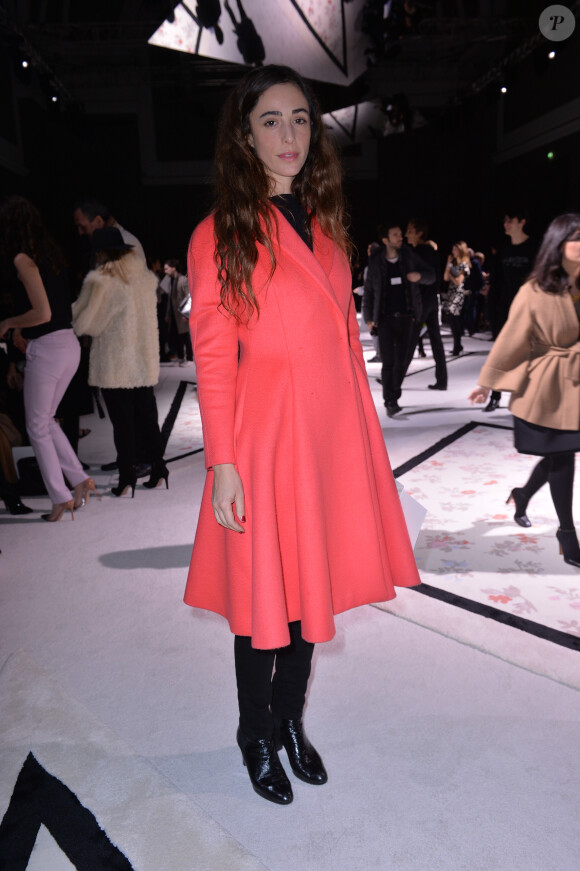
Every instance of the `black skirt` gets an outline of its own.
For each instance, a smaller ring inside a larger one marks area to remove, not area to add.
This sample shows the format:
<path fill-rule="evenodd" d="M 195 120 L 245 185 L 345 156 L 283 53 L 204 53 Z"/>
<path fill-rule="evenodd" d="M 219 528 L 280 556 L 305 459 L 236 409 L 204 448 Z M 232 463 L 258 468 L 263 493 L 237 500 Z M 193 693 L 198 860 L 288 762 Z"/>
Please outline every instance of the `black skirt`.
<path fill-rule="evenodd" d="M 519 453 L 540 456 L 546 456 L 554 454 L 574 452 L 580 451 L 580 430 L 560 430 L 534 424 L 514 416 L 514 440 L 515 448 Z"/>

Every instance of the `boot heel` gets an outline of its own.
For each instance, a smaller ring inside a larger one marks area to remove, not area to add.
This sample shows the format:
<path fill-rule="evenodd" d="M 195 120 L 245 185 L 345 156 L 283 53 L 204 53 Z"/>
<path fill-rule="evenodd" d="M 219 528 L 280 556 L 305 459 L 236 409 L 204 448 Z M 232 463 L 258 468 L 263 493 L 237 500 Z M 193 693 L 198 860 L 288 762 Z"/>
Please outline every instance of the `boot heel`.
<path fill-rule="evenodd" d="M 237 742 L 242 754 L 243 763 L 247 770 L 253 788 L 257 794 L 269 801 L 279 804 L 290 804 L 293 799 L 292 788 L 281 764 L 272 738 L 263 738 L 255 740 L 248 740 L 238 728 L 237 737 Z"/>
<path fill-rule="evenodd" d="M 559 528 L 556 533 L 556 535 L 559 545 L 560 554 L 566 563 L 575 567 L 580 568 L 580 547 L 575 529 L 567 530 L 563 530 Z"/>
<path fill-rule="evenodd" d="M 513 503 L 515 507 L 514 520 L 517 524 L 524 528 L 528 528 L 532 526 L 531 522 L 527 516 L 526 511 L 528 500 L 522 494 L 521 488 L 513 488 L 506 501 L 506 504 Z"/>

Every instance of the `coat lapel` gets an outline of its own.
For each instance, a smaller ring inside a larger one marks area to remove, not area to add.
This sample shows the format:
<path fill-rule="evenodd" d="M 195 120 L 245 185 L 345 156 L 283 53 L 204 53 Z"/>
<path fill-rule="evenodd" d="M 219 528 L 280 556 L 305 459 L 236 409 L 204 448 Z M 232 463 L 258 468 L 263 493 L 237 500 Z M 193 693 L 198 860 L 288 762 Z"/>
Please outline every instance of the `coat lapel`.
<path fill-rule="evenodd" d="M 277 221 L 278 227 L 279 249 L 276 253 L 276 257 L 285 270 L 289 269 L 297 273 L 306 272 L 310 280 L 314 280 L 329 299 L 335 306 L 341 307 L 334 291 L 331 276 L 336 255 L 336 246 L 322 233 L 316 221 L 313 227 L 313 251 L 307 246 L 298 234 L 281 214 L 276 213 L 274 217 Z"/>

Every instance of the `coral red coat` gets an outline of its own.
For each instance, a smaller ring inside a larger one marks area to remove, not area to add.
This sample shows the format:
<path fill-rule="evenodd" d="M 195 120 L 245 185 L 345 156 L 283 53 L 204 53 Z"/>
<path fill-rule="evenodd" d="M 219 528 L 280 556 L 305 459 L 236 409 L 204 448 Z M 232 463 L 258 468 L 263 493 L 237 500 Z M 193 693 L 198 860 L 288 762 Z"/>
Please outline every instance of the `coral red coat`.
<path fill-rule="evenodd" d="M 192 297 L 191 326 L 208 475 L 203 495 L 184 602 L 225 616 L 233 633 L 252 637 L 255 648 L 271 649 L 289 644 L 288 622 L 302 620 L 302 636 L 313 643 L 329 640 L 335 635 L 333 615 L 360 605 L 395 598 L 394 585 L 411 586 L 420 581 L 366 373 L 353 301 L 349 266 L 341 251 L 315 226 L 313 253 L 284 218 L 277 218 L 279 227 L 274 277 L 268 285 L 269 257 L 262 249 L 253 277 L 260 305 L 260 314 L 244 326 L 220 311 L 214 252 L 213 220 L 209 217 L 196 228 L 190 244 L 188 272 Z M 212 464 L 235 462 L 245 489 L 246 534 L 226 530 L 215 521 L 211 504 Z"/>

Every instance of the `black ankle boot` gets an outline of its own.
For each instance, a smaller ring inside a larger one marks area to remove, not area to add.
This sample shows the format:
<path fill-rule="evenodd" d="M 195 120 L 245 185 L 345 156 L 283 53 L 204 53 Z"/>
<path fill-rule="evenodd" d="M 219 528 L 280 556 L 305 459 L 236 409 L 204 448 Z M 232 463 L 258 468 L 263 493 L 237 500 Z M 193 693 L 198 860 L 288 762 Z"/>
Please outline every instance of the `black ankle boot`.
<path fill-rule="evenodd" d="M 18 496 L 10 495 L 5 495 L 1 497 L 7 509 L 11 515 L 26 515 L 31 513 L 35 510 L 23 504 Z"/>
<path fill-rule="evenodd" d="M 152 489 L 157 487 L 161 480 L 165 480 L 166 489 L 168 489 L 168 483 L 169 471 L 164 462 L 152 465 L 150 479 L 142 484 L 146 489 Z"/>
<path fill-rule="evenodd" d="M 119 497 L 123 495 L 131 487 L 131 496 L 134 497 L 136 482 L 136 475 L 133 469 L 132 471 L 125 470 L 120 470 L 119 475 L 119 479 L 117 487 L 112 487 L 111 491 L 114 496 Z"/>
<path fill-rule="evenodd" d="M 253 787 L 257 794 L 270 801 L 280 804 L 288 804 L 292 802 L 293 796 L 291 785 L 279 759 L 273 738 L 264 738 L 253 740 L 247 739 L 238 728 L 237 735 L 237 742 L 239 747 Z"/>
<path fill-rule="evenodd" d="M 522 488 L 513 488 L 506 502 L 506 504 L 513 502 L 515 506 L 515 510 L 514 519 L 516 523 L 522 527 L 527 528 L 531 527 L 532 525 L 526 514 L 527 505 L 529 500 L 526 497 Z"/>
<path fill-rule="evenodd" d="M 558 529 L 556 535 L 560 545 L 560 553 L 563 557 L 565 562 L 576 567 L 580 568 L 580 547 L 575 529 L 567 530 Z"/>
<path fill-rule="evenodd" d="M 305 735 L 301 718 L 275 720 L 275 738 L 277 750 L 285 747 L 292 770 L 295 775 L 306 783 L 320 785 L 327 782 L 328 776 L 320 756 L 316 750 Z"/>

